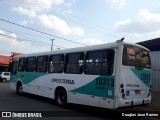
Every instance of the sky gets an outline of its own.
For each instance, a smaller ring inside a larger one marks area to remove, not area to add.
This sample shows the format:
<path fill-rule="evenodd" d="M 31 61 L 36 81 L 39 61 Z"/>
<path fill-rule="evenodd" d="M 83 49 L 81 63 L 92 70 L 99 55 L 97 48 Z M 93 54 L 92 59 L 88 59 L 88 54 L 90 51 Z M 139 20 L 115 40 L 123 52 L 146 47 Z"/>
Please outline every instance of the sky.
<path fill-rule="evenodd" d="M 47 51 L 51 51 L 51 43 L 53 38 L 53 50 L 64 49 L 84 46 L 89 45 L 100 44 L 114 42 L 124 37 L 126 37 L 124 41 L 134 43 L 152 39 L 160 37 L 160 1 L 158 0 L 96 0 L 0 0 L 0 54 L 5 53 L 15 52 L 26 53 L 31 53 Z"/>

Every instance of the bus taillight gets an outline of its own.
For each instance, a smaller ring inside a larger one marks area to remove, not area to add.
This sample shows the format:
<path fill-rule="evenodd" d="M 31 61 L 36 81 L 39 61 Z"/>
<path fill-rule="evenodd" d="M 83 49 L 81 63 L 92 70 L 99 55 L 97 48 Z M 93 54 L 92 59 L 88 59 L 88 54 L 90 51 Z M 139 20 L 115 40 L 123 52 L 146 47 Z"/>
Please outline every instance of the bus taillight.
<path fill-rule="evenodd" d="M 122 83 L 120 86 L 121 96 L 124 100 L 125 98 L 124 87 L 123 89 L 124 85 Z"/>
<path fill-rule="evenodd" d="M 151 94 L 151 84 L 150 87 L 148 94 L 148 98 Z"/>

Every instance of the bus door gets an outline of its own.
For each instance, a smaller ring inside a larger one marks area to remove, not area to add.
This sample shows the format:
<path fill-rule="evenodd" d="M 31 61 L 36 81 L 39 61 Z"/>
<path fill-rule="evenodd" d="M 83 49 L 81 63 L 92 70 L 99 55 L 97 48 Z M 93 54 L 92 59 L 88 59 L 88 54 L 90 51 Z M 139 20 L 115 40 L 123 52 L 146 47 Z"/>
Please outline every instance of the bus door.
<path fill-rule="evenodd" d="M 38 94 L 39 92 L 39 87 L 38 87 L 40 83 L 39 82 L 38 80 L 38 84 L 36 80 L 35 82 L 36 76 L 36 72 L 35 74 L 36 66 L 36 57 L 28 57 L 26 63 L 26 65 L 24 77 L 25 78 L 24 83 L 29 89 L 28 90 L 30 91 L 27 91 L 34 94 Z"/>
<path fill-rule="evenodd" d="M 11 72 L 10 81 L 11 84 L 10 85 L 11 88 L 16 87 L 17 75 L 18 61 L 19 60 L 13 60 L 12 63 L 9 64 L 10 72 Z M 11 87 L 11 85 L 12 85 L 12 86 Z"/>

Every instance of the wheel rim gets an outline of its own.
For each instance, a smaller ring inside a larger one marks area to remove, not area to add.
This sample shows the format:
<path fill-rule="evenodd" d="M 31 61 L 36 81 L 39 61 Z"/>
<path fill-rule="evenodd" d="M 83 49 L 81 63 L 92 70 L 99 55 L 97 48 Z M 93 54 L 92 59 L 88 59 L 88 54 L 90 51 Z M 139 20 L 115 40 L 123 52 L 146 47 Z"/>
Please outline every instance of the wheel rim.
<path fill-rule="evenodd" d="M 58 97 L 58 103 L 62 105 L 63 104 L 65 103 L 65 99 L 66 99 L 64 94 L 59 94 Z"/>
<path fill-rule="evenodd" d="M 23 87 L 21 86 L 19 86 L 19 93 L 22 93 L 23 91 Z"/>

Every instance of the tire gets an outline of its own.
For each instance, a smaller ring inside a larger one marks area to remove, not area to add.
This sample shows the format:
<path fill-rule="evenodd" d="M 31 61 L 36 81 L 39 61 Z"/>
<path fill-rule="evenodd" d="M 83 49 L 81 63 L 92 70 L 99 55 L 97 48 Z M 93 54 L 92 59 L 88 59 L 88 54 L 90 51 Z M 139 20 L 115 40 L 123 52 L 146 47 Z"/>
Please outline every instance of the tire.
<path fill-rule="evenodd" d="M 55 99 L 57 105 L 61 107 L 66 107 L 67 105 L 67 94 L 65 89 L 63 88 L 58 88 L 60 89 L 56 90 Z"/>
<path fill-rule="evenodd" d="M 16 91 L 18 95 L 22 95 L 23 93 L 23 88 L 21 83 L 19 83 L 21 82 L 17 83 Z"/>
<path fill-rule="evenodd" d="M 7 82 L 6 78 L 3 78 L 2 80 L 4 83 Z"/>

